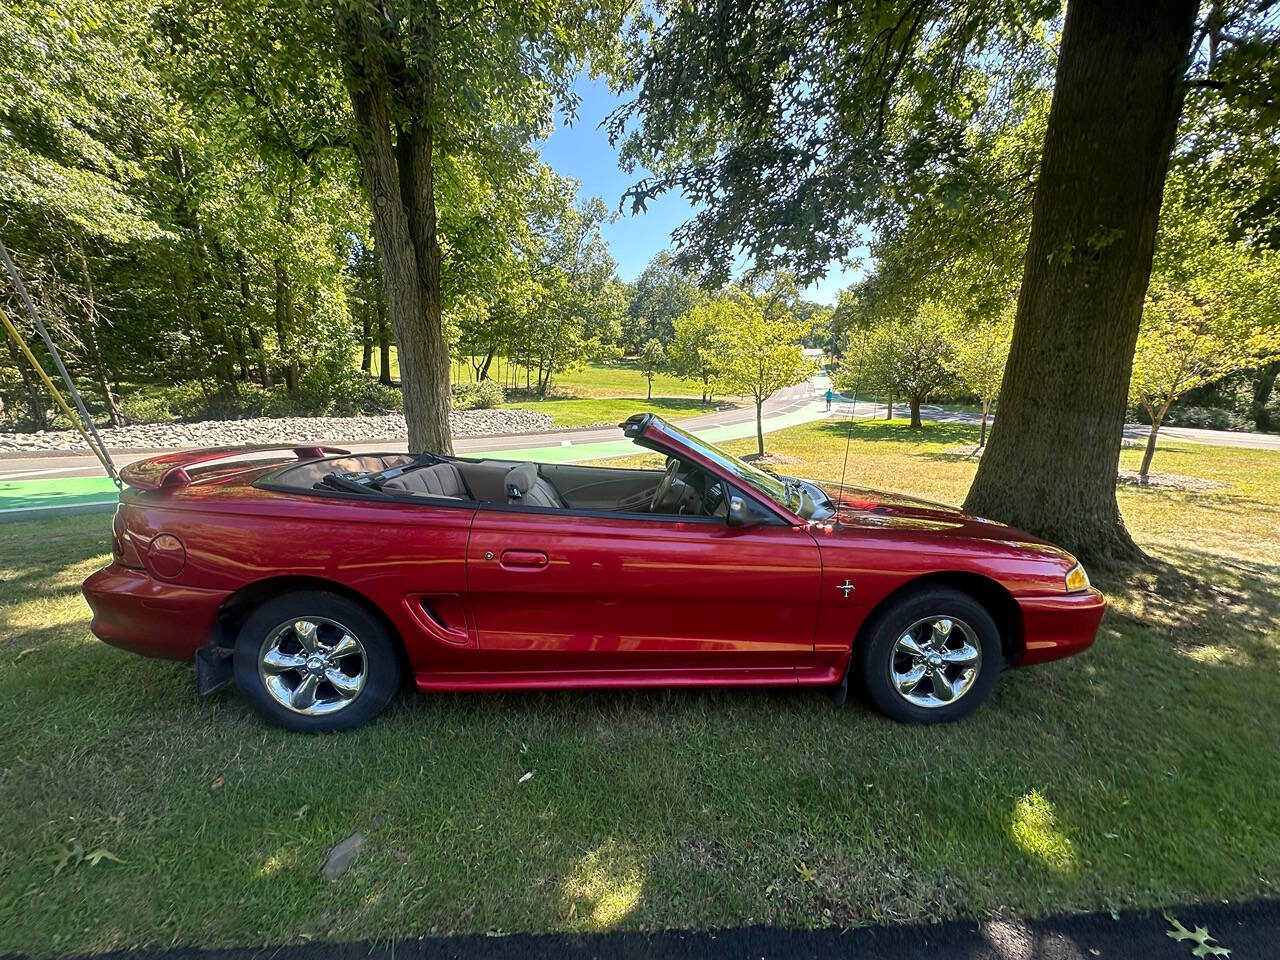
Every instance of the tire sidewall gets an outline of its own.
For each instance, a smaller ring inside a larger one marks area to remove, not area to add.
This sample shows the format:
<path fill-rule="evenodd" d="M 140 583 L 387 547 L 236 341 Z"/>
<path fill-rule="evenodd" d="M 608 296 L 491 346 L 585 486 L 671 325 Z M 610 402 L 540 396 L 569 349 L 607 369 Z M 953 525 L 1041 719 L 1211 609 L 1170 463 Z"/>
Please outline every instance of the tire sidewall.
<path fill-rule="evenodd" d="M 246 619 L 237 636 L 233 660 L 235 682 L 249 705 L 268 722 L 292 731 L 313 733 L 351 729 L 369 722 L 380 713 L 398 690 L 401 671 L 396 649 L 385 626 L 361 604 L 339 595 L 322 591 L 299 591 L 278 596 L 261 603 Z M 355 633 L 365 651 L 367 675 L 363 688 L 349 705 L 331 714 L 311 716 L 294 713 L 276 702 L 263 683 L 258 662 L 262 645 L 269 632 L 288 620 L 309 616 L 326 618 L 342 624 Z"/>
<path fill-rule="evenodd" d="M 975 599 L 959 590 L 943 587 L 927 587 L 904 595 L 876 615 L 864 633 L 854 658 L 858 668 L 860 685 L 876 708 L 895 720 L 920 724 L 946 723 L 966 717 L 979 707 L 991 693 L 1003 665 L 1003 653 L 999 629 L 988 611 Z M 909 703 L 896 691 L 890 676 L 893 650 L 903 630 L 919 620 L 935 616 L 944 616 L 963 621 L 975 631 L 981 648 L 982 662 L 975 683 L 962 698 L 944 707 L 928 708 Z"/>

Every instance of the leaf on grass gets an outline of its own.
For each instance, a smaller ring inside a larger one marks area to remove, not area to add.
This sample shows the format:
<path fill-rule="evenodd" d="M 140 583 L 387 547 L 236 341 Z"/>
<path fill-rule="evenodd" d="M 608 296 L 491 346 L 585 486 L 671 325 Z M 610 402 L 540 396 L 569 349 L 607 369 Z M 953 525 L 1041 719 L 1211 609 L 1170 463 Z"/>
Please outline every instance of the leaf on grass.
<path fill-rule="evenodd" d="M 1176 941 L 1190 940 L 1196 944 L 1192 951 L 1192 955 L 1197 958 L 1203 958 L 1208 956 L 1227 957 L 1232 953 L 1230 949 L 1211 943 L 1215 938 L 1210 935 L 1206 927 L 1198 925 L 1194 931 L 1187 929 L 1175 918 L 1168 914 L 1164 914 L 1166 921 L 1170 923 L 1171 929 L 1165 933 L 1170 938 Z"/>
<path fill-rule="evenodd" d="M 225 778 L 220 775 L 211 782 L 210 788 L 212 791 L 216 791 L 222 788 L 225 783 Z"/>
<path fill-rule="evenodd" d="M 89 862 L 91 866 L 96 866 L 103 860 L 108 860 L 117 863 L 123 863 L 123 861 L 104 847 L 100 847 L 85 855 L 84 859 Z"/>
<path fill-rule="evenodd" d="M 519 778 L 517 782 L 518 784 L 522 784 L 530 780 L 534 776 L 533 771 L 528 771 Z"/>

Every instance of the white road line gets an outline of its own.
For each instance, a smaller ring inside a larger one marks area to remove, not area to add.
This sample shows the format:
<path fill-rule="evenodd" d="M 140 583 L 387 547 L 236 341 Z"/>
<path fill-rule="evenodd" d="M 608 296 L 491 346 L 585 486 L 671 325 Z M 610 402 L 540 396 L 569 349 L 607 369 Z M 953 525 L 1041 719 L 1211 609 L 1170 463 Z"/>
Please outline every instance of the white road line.
<path fill-rule="evenodd" d="M 4 474 L 0 474 L 0 481 L 17 479 L 34 475 L 47 475 L 71 472 L 88 469 L 85 465 L 80 467 L 48 468 L 42 468 L 12 472 Z"/>

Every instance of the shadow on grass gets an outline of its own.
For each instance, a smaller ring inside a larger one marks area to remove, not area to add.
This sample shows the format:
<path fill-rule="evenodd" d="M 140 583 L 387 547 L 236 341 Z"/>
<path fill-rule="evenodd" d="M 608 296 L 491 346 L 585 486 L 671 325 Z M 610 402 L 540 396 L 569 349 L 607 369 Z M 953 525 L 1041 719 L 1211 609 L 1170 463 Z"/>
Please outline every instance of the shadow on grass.
<path fill-rule="evenodd" d="M 940 421 L 924 421 L 920 428 L 912 428 L 907 419 L 883 420 L 843 419 L 833 419 L 821 422 L 815 427 L 821 434 L 842 440 L 847 436 L 860 441 L 887 441 L 906 444 L 975 444 L 979 435 L 979 427 L 970 424 Z"/>

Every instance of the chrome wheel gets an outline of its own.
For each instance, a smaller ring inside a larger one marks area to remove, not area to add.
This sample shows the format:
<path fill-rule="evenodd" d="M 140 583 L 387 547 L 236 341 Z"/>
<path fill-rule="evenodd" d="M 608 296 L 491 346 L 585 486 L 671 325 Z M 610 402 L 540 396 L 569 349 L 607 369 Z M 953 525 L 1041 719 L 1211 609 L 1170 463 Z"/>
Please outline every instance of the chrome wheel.
<path fill-rule="evenodd" d="M 368 672 L 368 662 L 364 646 L 353 632 L 339 622 L 323 617 L 310 616 L 292 619 L 280 624 L 268 633 L 261 646 L 258 659 L 258 673 L 266 690 L 278 704 L 295 713 L 310 716 L 331 714 L 343 709 L 356 699 L 364 687 Z"/>
<path fill-rule="evenodd" d="M 898 694 L 909 703 L 924 708 L 940 708 L 955 703 L 972 689 L 981 671 L 982 661 L 981 643 L 972 627 L 957 618 L 933 616 L 918 620 L 900 635 L 891 652 L 890 679 Z"/>

